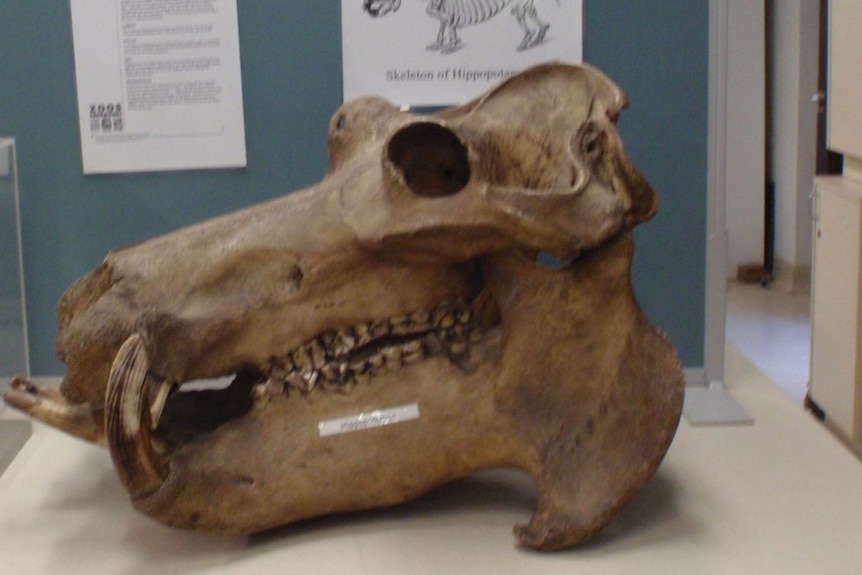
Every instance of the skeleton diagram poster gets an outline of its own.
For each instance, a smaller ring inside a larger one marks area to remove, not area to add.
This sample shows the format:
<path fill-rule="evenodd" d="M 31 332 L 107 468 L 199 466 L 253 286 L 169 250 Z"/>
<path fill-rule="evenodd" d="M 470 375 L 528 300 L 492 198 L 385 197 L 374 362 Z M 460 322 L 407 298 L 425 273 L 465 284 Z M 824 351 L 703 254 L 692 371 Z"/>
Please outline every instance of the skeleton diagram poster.
<path fill-rule="evenodd" d="M 236 0 L 70 0 L 73 34 L 81 143 L 84 173 L 132 172 L 246 166 L 246 159 Z"/>
<path fill-rule="evenodd" d="M 466 102 L 509 76 L 532 65 L 552 60 L 578 62 L 582 61 L 583 0 L 342 0 L 343 63 L 345 101 L 367 95 L 378 95 L 400 105 L 421 106 L 449 105 Z"/>

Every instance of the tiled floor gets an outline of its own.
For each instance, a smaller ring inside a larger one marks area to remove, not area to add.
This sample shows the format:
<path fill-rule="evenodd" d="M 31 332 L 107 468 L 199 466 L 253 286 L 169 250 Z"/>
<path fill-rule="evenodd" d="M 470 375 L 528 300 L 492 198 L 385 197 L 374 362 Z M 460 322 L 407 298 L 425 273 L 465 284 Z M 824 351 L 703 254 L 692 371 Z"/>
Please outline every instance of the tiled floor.
<path fill-rule="evenodd" d="M 764 288 L 757 284 L 730 283 L 727 292 L 727 339 L 761 371 L 766 375 L 783 391 L 801 406 L 806 394 L 809 376 L 810 336 L 809 320 L 810 308 L 810 294 L 791 293 L 775 287 Z"/>

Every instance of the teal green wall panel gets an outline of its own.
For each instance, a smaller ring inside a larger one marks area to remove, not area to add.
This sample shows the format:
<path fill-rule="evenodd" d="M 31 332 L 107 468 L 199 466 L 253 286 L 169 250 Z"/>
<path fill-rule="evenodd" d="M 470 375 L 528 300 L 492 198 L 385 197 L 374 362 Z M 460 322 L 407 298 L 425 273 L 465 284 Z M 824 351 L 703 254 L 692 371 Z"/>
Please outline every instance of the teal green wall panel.
<path fill-rule="evenodd" d="M 585 60 L 601 68 L 625 90 L 630 100 L 630 108 L 621 116 L 620 128 L 628 154 L 657 191 L 660 200 L 658 216 L 638 229 L 636 236 L 636 257 L 633 271 L 637 296 L 651 320 L 670 333 L 686 367 L 702 367 L 704 354 L 708 115 L 709 5 L 708 1 L 672 0 L 605 1 L 585 0 Z"/>
<path fill-rule="evenodd" d="M 247 169 L 124 175 L 82 176 L 79 147 L 69 9 L 67 0 L 29 0 L 0 2 L 0 134 L 17 138 L 32 370 L 37 375 L 60 374 L 63 368 L 53 356 L 54 306 L 66 285 L 98 264 L 108 250 L 310 185 L 321 177 L 326 166 L 325 130 L 331 115 L 341 102 L 340 2 L 264 0 L 238 2 L 248 163 Z M 683 0 L 587 0 L 585 12 L 585 58 L 608 72 L 628 93 L 633 104 L 620 123 L 631 156 L 655 186 L 662 200 L 660 216 L 639 230 L 635 269 L 637 293 L 650 317 L 670 333 L 688 367 L 703 365 L 707 110 L 708 3 Z"/>

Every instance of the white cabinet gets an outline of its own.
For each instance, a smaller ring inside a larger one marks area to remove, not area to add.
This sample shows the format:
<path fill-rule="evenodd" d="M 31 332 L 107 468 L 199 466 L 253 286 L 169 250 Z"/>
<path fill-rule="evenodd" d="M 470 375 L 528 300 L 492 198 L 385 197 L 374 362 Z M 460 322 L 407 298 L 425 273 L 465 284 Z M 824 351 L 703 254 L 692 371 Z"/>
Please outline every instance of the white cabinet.
<path fill-rule="evenodd" d="M 811 381 L 809 393 L 811 400 L 825 412 L 827 419 L 839 432 L 858 446 L 862 448 L 862 260 L 862 184 L 840 177 L 824 177 L 815 179 L 814 242 L 811 323 Z"/>

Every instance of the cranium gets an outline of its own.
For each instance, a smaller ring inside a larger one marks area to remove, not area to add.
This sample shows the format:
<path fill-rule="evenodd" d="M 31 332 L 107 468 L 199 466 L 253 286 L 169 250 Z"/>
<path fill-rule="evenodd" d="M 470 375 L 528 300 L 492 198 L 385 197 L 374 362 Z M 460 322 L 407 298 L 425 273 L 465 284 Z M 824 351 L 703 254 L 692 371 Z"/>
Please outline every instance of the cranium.
<path fill-rule="evenodd" d="M 655 214 L 655 193 L 626 157 L 614 124 L 626 101 L 621 89 L 592 67 L 549 64 L 516 75 L 474 102 L 430 116 L 402 112 L 378 98 L 344 104 L 330 122 L 328 172 L 315 187 L 110 253 L 99 268 L 70 286 L 59 302 L 57 352 L 67 369 L 60 389 L 46 389 L 18 377 L 5 401 L 39 419 L 92 442 L 105 443 L 136 509 L 166 524 L 221 533 L 252 533 L 314 516 L 397 504 L 475 470 L 497 467 L 521 468 L 535 479 L 539 500 L 530 524 L 515 529 L 518 539 L 529 548 L 554 549 L 575 545 L 603 528 L 656 470 L 676 430 L 682 399 L 682 372 L 673 346 L 640 312 L 630 284 L 633 226 Z M 230 386 L 194 390 L 194 381 L 232 376 Z M 536 262 L 542 251 L 563 261 L 553 268 Z M 345 433 L 322 433 L 334 425 Z"/>

